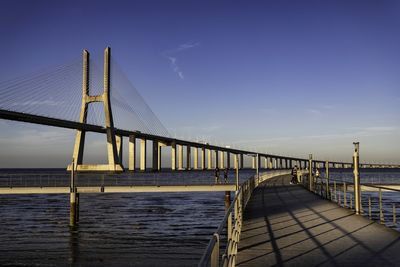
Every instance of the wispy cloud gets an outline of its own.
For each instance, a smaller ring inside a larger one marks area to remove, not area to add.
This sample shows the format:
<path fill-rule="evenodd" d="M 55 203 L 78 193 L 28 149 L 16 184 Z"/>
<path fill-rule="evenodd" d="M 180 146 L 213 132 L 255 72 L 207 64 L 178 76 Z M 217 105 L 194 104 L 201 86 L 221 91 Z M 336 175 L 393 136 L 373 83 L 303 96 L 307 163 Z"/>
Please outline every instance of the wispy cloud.
<path fill-rule="evenodd" d="M 177 63 L 178 60 L 176 55 L 186 50 L 194 48 L 199 46 L 201 44 L 197 42 L 196 43 L 190 42 L 179 45 L 177 48 L 176 48 L 165 51 L 161 54 L 169 60 L 171 69 L 176 73 L 181 80 L 185 79 L 184 78 L 184 75 Z"/>

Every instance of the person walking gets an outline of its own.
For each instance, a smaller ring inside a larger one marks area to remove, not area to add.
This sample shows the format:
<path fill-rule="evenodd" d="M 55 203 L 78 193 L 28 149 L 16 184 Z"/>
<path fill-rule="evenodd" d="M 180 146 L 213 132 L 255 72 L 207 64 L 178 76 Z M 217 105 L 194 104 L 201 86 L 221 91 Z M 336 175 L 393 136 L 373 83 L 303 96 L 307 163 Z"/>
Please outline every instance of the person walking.
<path fill-rule="evenodd" d="M 224 171 L 224 177 L 225 185 L 228 181 L 228 168 L 225 168 Z"/>
<path fill-rule="evenodd" d="M 220 177 L 220 172 L 218 167 L 216 167 L 215 170 L 215 182 L 216 184 L 219 183 L 220 178 L 219 175 Z"/>
<path fill-rule="evenodd" d="M 297 170 L 297 166 L 296 164 L 293 168 L 291 173 L 292 177 L 290 184 L 297 184 L 298 180 L 297 182 L 297 174 L 298 168 Z"/>

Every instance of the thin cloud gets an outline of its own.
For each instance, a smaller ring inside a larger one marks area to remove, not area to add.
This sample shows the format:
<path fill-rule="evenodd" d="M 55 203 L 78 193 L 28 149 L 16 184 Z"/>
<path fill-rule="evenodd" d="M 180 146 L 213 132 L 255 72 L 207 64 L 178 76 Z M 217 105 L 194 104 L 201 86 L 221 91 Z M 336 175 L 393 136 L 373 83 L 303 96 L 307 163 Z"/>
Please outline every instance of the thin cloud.
<path fill-rule="evenodd" d="M 169 60 L 171 69 L 176 73 L 181 80 L 184 80 L 184 75 L 177 63 L 177 58 L 176 54 L 183 52 L 183 51 L 197 47 L 201 44 L 197 42 L 196 43 L 190 42 L 179 45 L 177 48 L 176 48 L 169 50 L 166 51 L 162 53 L 164 57 L 165 57 Z"/>

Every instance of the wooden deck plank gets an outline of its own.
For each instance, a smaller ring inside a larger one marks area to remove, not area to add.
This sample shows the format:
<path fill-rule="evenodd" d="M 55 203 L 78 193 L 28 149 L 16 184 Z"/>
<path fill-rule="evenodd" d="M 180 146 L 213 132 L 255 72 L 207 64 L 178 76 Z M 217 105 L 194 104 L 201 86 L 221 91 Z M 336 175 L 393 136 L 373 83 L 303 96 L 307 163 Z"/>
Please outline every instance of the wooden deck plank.
<path fill-rule="evenodd" d="M 280 176 L 265 182 L 256 189 L 245 210 L 244 219 L 237 261 L 237 266 L 400 266 L 400 233 L 371 221 L 361 216 L 356 215 L 350 210 L 340 207 L 309 192 L 299 185 L 289 185 L 290 176 Z"/>

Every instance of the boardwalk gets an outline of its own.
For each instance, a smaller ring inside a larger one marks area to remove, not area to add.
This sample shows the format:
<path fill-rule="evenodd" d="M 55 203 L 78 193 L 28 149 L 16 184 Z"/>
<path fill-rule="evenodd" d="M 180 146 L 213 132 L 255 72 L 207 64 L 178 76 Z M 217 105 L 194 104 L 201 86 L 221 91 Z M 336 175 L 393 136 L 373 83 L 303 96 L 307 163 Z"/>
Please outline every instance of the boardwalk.
<path fill-rule="evenodd" d="M 335 204 L 327 201 L 307 191 L 299 185 L 289 185 L 289 176 L 280 176 L 267 181 L 256 189 L 245 211 L 243 226 L 238 255 L 238 266 L 400 266 L 400 233 L 373 222 L 360 216 L 355 215 L 352 211 L 339 207 Z"/>

